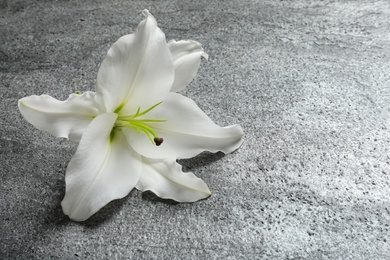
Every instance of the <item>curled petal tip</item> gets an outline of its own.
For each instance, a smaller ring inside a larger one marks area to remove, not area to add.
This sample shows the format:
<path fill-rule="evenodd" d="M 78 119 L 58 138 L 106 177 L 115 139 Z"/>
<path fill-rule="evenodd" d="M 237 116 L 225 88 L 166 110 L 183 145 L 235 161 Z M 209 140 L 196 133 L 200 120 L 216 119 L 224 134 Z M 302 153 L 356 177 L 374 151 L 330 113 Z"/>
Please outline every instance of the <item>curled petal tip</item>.
<path fill-rule="evenodd" d="M 148 9 L 144 9 L 142 12 L 142 14 L 146 17 L 147 17 L 151 14 L 150 13 Z"/>
<path fill-rule="evenodd" d="M 175 79 L 173 83 L 171 88 L 171 92 L 176 92 L 184 89 L 193 79 L 196 75 L 201 61 L 201 57 L 204 57 L 207 61 L 208 55 L 204 51 L 201 44 L 199 42 L 190 40 L 183 40 L 179 41 L 171 40 L 168 44 L 173 58 L 175 71 Z"/>

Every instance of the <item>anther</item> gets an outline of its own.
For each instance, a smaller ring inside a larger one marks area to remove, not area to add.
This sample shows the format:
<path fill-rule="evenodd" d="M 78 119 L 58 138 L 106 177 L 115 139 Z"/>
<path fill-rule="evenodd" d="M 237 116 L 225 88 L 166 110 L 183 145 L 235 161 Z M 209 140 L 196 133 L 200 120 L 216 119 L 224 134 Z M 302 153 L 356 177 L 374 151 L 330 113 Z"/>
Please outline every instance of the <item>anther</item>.
<path fill-rule="evenodd" d="M 154 144 L 155 142 L 156 146 L 160 146 L 163 142 L 164 141 L 163 138 L 157 137 L 154 138 Z"/>

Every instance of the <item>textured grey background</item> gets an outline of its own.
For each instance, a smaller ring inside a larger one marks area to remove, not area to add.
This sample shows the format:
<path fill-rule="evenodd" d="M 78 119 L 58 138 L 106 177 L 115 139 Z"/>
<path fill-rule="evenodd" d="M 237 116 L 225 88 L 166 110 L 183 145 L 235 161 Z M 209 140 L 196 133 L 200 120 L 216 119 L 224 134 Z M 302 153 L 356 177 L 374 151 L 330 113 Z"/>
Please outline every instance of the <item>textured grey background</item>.
<path fill-rule="evenodd" d="M 42 259 L 49 258 L 80 259 L 259 259 L 263 258 L 294 259 L 390 259 L 390 2 L 369 0 L 255 1 L 67 1 L 2 1 L 0 5 L 0 151 L 1 173 L 0 217 L 1 224 L 0 259 Z M 17 100 L 28 95 L 46 93 L 63 100 L 74 91 L 93 90 L 98 68 L 110 45 L 121 36 L 131 32 L 142 19 L 140 11 L 147 7 L 156 18 L 169 39 L 193 39 L 202 43 L 210 59 L 202 64 L 198 76 L 183 93 L 195 100 L 204 111 L 220 125 L 239 123 L 244 127 L 246 141 L 240 149 L 231 155 L 205 154 L 181 162 L 186 170 L 190 170 L 207 182 L 214 194 L 208 199 L 194 204 L 177 204 L 134 190 L 126 198 L 111 203 L 85 223 L 73 223 L 61 212 L 60 203 L 64 195 L 64 175 L 66 166 L 76 149 L 75 145 L 37 130 L 23 120 L 17 109 Z"/>

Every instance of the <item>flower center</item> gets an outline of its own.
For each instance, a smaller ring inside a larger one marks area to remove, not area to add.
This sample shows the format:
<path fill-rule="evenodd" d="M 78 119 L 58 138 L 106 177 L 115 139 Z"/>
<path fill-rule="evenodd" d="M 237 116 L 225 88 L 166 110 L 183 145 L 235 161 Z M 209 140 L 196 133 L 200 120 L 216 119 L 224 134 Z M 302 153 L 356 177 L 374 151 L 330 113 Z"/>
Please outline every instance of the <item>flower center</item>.
<path fill-rule="evenodd" d="M 134 115 L 128 116 L 119 115 L 114 125 L 114 128 L 129 127 L 134 128 L 139 135 L 142 131 L 147 135 L 151 142 L 158 146 L 163 142 L 163 138 L 159 137 L 157 133 L 148 123 L 153 123 L 166 122 L 166 120 L 155 119 L 145 118 L 138 118 L 146 114 L 155 108 L 163 102 L 160 102 L 141 112 L 139 107 Z"/>

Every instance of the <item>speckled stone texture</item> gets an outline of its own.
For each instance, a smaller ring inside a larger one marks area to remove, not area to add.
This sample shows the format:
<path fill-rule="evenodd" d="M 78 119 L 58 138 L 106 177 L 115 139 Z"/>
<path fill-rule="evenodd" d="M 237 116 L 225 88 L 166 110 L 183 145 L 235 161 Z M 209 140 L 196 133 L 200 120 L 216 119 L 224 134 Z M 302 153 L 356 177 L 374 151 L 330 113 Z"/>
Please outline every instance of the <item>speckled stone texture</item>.
<path fill-rule="evenodd" d="M 0 258 L 8 259 L 390 259 L 390 1 L 331 0 L 197 1 L 16 1 L 2 1 L 0 5 L 0 162 L 1 187 L 0 202 Z M 183 93 L 193 99 L 218 125 L 241 124 L 245 132 L 245 142 L 239 150 L 229 155 L 204 153 L 192 159 L 180 161 L 186 171 L 192 171 L 208 183 L 213 195 L 208 199 L 192 204 L 180 204 L 159 199 L 152 194 L 134 190 L 125 198 L 111 203 L 84 223 L 74 223 L 63 215 L 60 204 L 65 192 L 64 177 L 66 166 L 76 149 L 75 145 L 37 130 L 23 120 L 17 108 L 17 99 L 34 94 L 48 94 L 64 100 L 71 92 L 94 89 L 98 68 L 110 45 L 123 35 L 131 33 L 142 18 L 140 11 L 147 7 L 156 18 L 168 39 L 192 39 L 201 42 L 210 57 L 209 61 L 203 61 L 197 77 Z"/>

